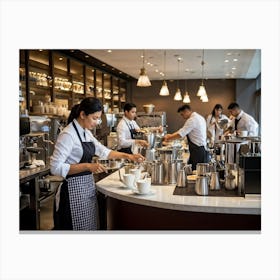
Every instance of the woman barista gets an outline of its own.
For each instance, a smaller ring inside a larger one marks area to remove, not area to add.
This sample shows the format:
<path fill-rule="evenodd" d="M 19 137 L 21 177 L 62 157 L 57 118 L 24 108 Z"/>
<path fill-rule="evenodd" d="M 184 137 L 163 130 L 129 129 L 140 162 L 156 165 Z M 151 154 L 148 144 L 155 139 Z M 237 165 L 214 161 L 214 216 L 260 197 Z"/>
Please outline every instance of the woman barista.
<path fill-rule="evenodd" d="M 102 104 L 97 98 L 90 97 L 84 99 L 81 103 L 72 110 L 71 118 L 67 127 L 59 134 L 50 163 L 51 173 L 65 178 L 63 183 L 57 192 L 56 197 L 55 229 L 66 230 L 93 230 L 97 229 L 97 220 L 96 216 L 97 206 L 96 190 L 93 175 L 92 173 L 106 172 L 106 168 L 102 165 L 98 163 L 92 163 L 92 157 L 95 155 L 105 159 L 122 158 L 141 162 L 145 159 L 140 154 L 130 155 L 110 150 L 104 146 L 94 138 L 90 130 L 97 126 L 100 121 L 102 110 Z"/>
<path fill-rule="evenodd" d="M 135 139 L 137 134 L 140 130 L 140 128 L 135 121 L 136 113 L 136 105 L 132 103 L 126 103 L 124 106 L 124 115 L 122 119 L 120 121 L 117 127 L 118 145 L 118 151 L 130 154 L 132 154 L 132 149 L 131 151 L 132 146 L 137 144 L 144 147 L 148 147 L 148 143 L 146 140 L 136 139 Z"/>

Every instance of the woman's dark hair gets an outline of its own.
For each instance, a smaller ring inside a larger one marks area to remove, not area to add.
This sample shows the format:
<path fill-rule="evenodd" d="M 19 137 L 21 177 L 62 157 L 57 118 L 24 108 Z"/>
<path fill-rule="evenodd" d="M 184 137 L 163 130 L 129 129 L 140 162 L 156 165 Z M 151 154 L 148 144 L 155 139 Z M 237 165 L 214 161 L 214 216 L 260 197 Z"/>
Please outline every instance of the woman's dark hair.
<path fill-rule="evenodd" d="M 103 107 L 101 102 L 99 99 L 92 97 L 88 97 L 84 99 L 83 99 L 80 104 L 77 104 L 72 107 L 71 112 L 68 118 L 67 122 L 68 124 L 71 122 L 80 115 L 80 112 L 84 111 L 85 115 L 93 114 L 93 113 L 102 111 Z"/>
<path fill-rule="evenodd" d="M 213 109 L 212 112 L 212 116 L 215 117 L 215 110 L 222 109 L 223 111 L 223 108 L 221 104 L 216 104 Z"/>
<path fill-rule="evenodd" d="M 136 108 L 136 105 L 132 103 L 126 103 L 124 106 L 124 112 L 127 111 L 129 112 L 132 108 Z"/>

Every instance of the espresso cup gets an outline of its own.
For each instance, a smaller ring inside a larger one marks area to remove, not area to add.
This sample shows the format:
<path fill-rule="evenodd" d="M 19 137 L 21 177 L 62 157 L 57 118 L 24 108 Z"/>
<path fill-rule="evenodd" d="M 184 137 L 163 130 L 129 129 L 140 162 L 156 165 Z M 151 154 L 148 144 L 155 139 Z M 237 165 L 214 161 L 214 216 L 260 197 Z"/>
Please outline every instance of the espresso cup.
<path fill-rule="evenodd" d="M 145 194 L 149 193 L 151 185 L 151 181 L 147 179 L 144 179 L 136 181 L 136 183 L 137 189 L 140 194 Z"/>
<path fill-rule="evenodd" d="M 123 174 L 123 183 L 129 188 L 133 188 L 135 180 L 135 175 L 133 174 Z"/>

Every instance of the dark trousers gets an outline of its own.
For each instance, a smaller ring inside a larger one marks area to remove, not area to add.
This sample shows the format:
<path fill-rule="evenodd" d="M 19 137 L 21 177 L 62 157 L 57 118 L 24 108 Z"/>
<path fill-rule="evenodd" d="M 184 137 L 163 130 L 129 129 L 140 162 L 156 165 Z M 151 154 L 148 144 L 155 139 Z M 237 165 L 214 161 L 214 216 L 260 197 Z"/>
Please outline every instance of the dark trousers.
<path fill-rule="evenodd" d="M 190 153 L 189 164 L 192 164 L 192 170 L 195 170 L 196 168 L 197 163 L 207 163 L 209 162 L 208 157 L 208 153 L 205 149 L 204 146 L 198 146 L 192 143 L 189 143 L 189 149 Z"/>

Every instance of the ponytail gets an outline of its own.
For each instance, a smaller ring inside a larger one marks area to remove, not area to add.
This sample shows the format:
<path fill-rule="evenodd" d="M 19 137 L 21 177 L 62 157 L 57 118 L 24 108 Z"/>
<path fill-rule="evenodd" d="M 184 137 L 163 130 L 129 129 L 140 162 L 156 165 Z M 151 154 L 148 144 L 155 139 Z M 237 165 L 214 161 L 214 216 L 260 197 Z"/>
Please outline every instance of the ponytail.
<path fill-rule="evenodd" d="M 77 104 L 72 107 L 70 114 L 67 121 L 67 124 L 71 123 L 74 119 L 79 117 L 80 113 L 80 112 L 84 111 L 85 115 L 93 114 L 93 113 L 97 112 L 101 112 L 103 108 L 101 101 L 99 99 L 92 97 L 88 97 L 84 99 L 83 99 L 80 104 Z"/>

